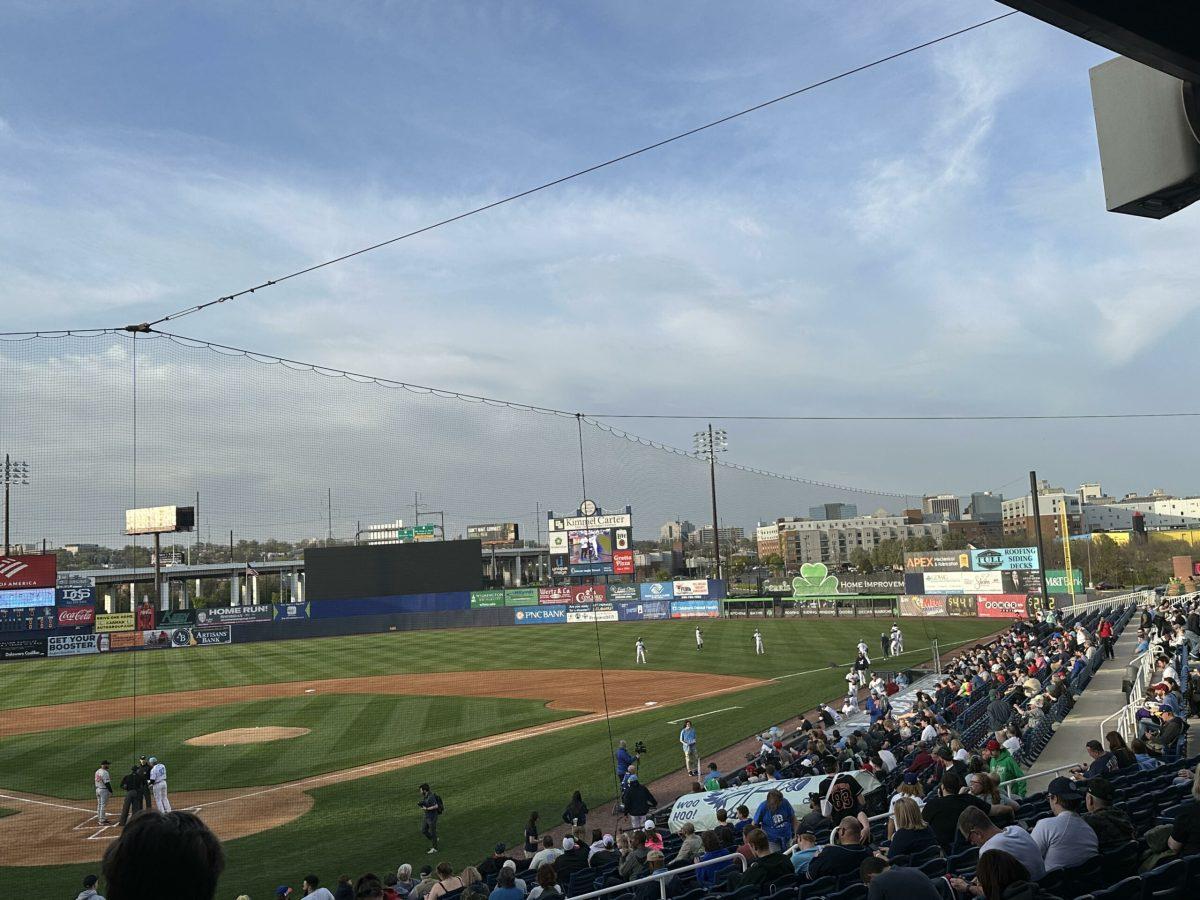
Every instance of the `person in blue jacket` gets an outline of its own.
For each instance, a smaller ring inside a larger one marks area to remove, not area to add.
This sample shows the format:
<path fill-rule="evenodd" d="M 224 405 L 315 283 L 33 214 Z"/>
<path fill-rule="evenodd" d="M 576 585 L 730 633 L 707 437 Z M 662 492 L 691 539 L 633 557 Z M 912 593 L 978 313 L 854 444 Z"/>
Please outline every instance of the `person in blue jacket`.
<path fill-rule="evenodd" d="M 796 819 L 794 809 L 779 790 L 768 791 L 767 798 L 759 806 L 752 821 L 765 832 L 773 852 L 781 852 L 791 845 L 796 827 Z"/>

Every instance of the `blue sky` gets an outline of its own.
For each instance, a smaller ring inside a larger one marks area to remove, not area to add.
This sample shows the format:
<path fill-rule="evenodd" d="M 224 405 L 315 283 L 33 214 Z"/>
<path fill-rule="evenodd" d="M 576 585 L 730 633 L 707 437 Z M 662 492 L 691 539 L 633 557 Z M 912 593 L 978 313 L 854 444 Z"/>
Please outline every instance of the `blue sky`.
<path fill-rule="evenodd" d="M 1196 210 L 1156 223 L 1104 212 L 1086 69 L 1112 54 L 1019 16 L 571 184 L 176 323 L 183 334 L 384 376 L 586 412 L 841 414 L 1190 410 L 1195 395 L 1186 373 L 1195 322 Z M 0 3 L 0 301 L 7 330 L 116 326 L 153 317 L 430 222 L 1007 9 L 991 2 L 719 3 L 678 2 Z M 911 492 L 995 488 L 1035 466 L 1058 483 L 1100 479 L 1112 490 L 1194 490 L 1191 423 L 1097 425 L 729 425 L 735 461 L 816 478 Z M 635 422 L 629 429 L 685 445 L 696 423 Z"/>

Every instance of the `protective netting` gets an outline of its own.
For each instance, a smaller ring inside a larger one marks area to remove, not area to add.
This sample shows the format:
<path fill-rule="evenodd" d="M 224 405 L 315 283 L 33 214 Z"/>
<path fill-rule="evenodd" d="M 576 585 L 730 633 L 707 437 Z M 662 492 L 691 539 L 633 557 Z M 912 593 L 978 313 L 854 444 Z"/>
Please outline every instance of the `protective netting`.
<path fill-rule="evenodd" d="M 640 439 L 595 420 L 513 404 L 488 402 L 244 354 L 178 338 L 114 333 L 0 341 L 0 372 L 5 388 L 5 448 L 34 466 L 32 482 L 13 495 L 13 541 L 32 545 L 97 544 L 114 547 L 124 543 L 123 509 L 200 500 L 198 539 L 214 543 L 243 540 L 352 539 L 359 526 L 402 520 L 443 521 L 447 537 L 462 535 L 469 524 L 502 521 L 519 522 L 524 538 L 545 537 L 545 512 L 573 513 L 584 490 L 605 508 L 633 507 L 635 539 L 657 539 L 660 524 L 679 518 L 700 525 L 711 521 L 707 464 L 683 452 Z M 823 486 L 734 468 L 723 459 L 717 478 L 722 526 L 751 527 L 780 514 L 803 515 L 816 503 L 854 502 L 863 513 L 912 505 L 920 499 Z M 828 451 L 797 446 L 800 458 Z M 685 442 L 702 422 L 681 427 Z"/>

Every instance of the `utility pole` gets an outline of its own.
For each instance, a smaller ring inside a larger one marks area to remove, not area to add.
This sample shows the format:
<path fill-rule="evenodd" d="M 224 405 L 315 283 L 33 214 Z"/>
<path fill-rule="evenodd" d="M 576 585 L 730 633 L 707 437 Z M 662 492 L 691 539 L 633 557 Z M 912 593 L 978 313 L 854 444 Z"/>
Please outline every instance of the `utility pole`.
<path fill-rule="evenodd" d="M 1048 603 L 1049 591 L 1046 575 L 1045 556 L 1036 471 L 1030 470 L 1030 477 L 1032 510 L 1035 521 L 1036 539 L 1039 559 L 1038 563 L 1043 603 Z"/>
<path fill-rule="evenodd" d="M 6 452 L 2 473 L 4 488 L 4 552 L 6 556 L 10 551 L 10 491 L 12 485 L 29 485 L 29 466 L 27 462 L 11 460 L 10 455 Z"/>
<path fill-rule="evenodd" d="M 327 546 L 332 545 L 332 512 L 331 487 L 327 487 Z"/>

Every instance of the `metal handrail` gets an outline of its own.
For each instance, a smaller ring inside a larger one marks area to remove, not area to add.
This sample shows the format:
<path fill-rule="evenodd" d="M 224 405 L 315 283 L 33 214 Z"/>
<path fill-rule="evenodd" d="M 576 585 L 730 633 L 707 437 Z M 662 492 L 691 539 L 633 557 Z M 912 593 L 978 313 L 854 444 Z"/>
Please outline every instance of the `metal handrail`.
<path fill-rule="evenodd" d="M 1076 768 L 1081 764 L 1078 763 L 1071 763 L 1065 765 L 1024 775 L 1019 777 L 1000 782 L 1000 787 L 1040 777 L 1047 775 L 1051 775 L 1063 771 Z"/>
<path fill-rule="evenodd" d="M 630 889 L 656 880 L 659 884 L 661 900 L 667 900 L 667 879 L 684 872 L 688 872 L 736 859 L 741 861 L 742 872 L 746 871 L 748 863 L 742 854 L 735 852 L 728 855 L 674 869 L 664 868 L 651 875 L 634 880 L 625 882 L 583 894 L 571 896 L 570 900 L 588 900 L 610 894 L 619 893 L 627 893 Z"/>

